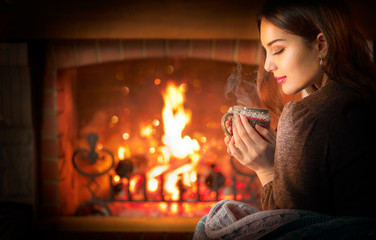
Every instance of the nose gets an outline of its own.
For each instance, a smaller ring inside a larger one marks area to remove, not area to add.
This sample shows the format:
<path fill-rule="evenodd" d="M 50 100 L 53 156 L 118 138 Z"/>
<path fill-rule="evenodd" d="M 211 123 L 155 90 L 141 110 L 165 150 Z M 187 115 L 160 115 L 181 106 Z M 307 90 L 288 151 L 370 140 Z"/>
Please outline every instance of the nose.
<path fill-rule="evenodd" d="M 275 72 L 273 71 L 277 70 L 277 66 L 276 65 L 272 59 L 271 57 L 267 56 L 266 57 L 264 65 L 264 69 L 269 72 Z"/>

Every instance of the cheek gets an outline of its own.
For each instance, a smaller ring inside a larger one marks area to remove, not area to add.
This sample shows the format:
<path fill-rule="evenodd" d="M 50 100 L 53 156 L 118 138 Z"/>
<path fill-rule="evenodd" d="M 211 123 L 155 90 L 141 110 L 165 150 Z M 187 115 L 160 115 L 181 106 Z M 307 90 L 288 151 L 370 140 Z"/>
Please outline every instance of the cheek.
<path fill-rule="evenodd" d="M 318 63 L 315 62 L 311 52 L 303 51 L 296 51 L 298 52 L 293 52 L 286 54 L 285 58 L 281 63 L 281 68 L 283 68 L 284 72 L 288 77 L 288 81 L 282 85 L 282 89 L 285 94 L 294 94 L 313 84 L 318 75 L 319 70 Z"/>
<path fill-rule="evenodd" d="M 291 52 L 285 54 L 283 58 L 284 59 L 281 59 L 279 67 L 285 75 L 289 78 L 294 78 L 300 75 L 301 70 L 302 72 L 301 66 L 301 62 L 302 60 L 299 55 L 298 55 L 294 52 L 291 51 Z"/>
<path fill-rule="evenodd" d="M 319 70 L 319 61 L 318 57 L 311 52 L 307 52 L 302 56 L 300 58 L 300 69 L 305 72 L 310 73 L 309 75 L 311 76 L 316 74 Z"/>
<path fill-rule="evenodd" d="M 287 61 L 285 61 L 285 64 L 288 69 L 293 72 L 296 73 L 306 72 L 311 64 L 311 58 L 310 53 L 307 52 L 300 49 L 295 49 L 286 55 Z"/>

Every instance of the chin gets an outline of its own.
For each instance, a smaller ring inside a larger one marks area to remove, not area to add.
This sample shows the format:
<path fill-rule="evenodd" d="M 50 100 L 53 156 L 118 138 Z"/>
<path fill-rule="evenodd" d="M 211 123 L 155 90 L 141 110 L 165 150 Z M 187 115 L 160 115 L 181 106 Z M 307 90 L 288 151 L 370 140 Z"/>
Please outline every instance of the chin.
<path fill-rule="evenodd" d="M 282 85 L 282 89 L 283 93 L 288 95 L 292 95 L 296 93 L 297 93 L 294 89 L 290 88 L 287 86 Z"/>
<path fill-rule="evenodd" d="M 284 94 L 291 95 L 297 94 L 298 93 L 305 89 L 305 87 L 298 88 L 293 86 L 290 86 L 286 84 L 283 84 L 282 86 L 282 90 Z"/>

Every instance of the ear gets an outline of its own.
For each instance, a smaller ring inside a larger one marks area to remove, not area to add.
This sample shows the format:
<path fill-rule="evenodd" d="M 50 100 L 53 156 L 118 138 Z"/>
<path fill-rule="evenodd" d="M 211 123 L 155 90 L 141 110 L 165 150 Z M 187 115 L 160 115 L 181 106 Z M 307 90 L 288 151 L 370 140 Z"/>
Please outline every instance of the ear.
<path fill-rule="evenodd" d="M 326 36 L 321 32 L 317 35 L 316 40 L 317 44 L 317 48 L 319 52 L 320 57 L 321 57 L 325 58 L 327 53 L 328 47 Z"/>

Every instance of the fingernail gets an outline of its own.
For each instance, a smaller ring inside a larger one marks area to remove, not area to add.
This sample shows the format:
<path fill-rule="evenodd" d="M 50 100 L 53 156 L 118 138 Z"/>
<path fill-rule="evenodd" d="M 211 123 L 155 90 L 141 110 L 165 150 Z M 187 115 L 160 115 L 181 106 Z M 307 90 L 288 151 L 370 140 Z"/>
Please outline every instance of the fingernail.
<path fill-rule="evenodd" d="M 235 113 L 234 116 L 235 119 L 239 119 L 239 114 Z"/>
<path fill-rule="evenodd" d="M 264 129 L 269 129 L 267 127 L 259 124 L 257 124 L 256 127 L 258 131 L 264 131 Z"/>

